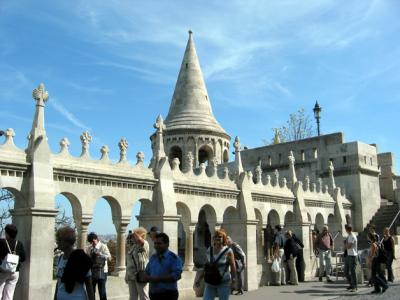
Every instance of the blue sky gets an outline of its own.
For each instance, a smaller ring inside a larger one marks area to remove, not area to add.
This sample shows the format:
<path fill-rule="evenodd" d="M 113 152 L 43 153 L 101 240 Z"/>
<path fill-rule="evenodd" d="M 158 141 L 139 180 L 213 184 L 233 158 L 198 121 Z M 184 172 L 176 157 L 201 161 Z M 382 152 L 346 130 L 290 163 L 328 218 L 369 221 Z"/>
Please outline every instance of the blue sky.
<path fill-rule="evenodd" d="M 166 116 L 188 36 L 188 28 L 192 29 L 197 50 L 216 118 L 231 136 L 240 136 L 242 144 L 248 147 L 260 146 L 273 135 L 271 128 L 283 125 L 290 114 L 302 107 L 311 113 L 316 99 L 323 108 L 321 123 L 323 133 L 343 131 L 347 141 L 360 140 L 367 143 L 377 143 L 381 152 L 392 151 L 400 158 L 400 136 L 397 124 L 400 108 L 400 1 L 389 1 L 160 1 L 21 1 L 0 0 L 0 128 L 14 127 L 16 144 L 24 149 L 34 113 L 34 102 L 31 97 L 32 90 L 42 81 L 51 95 L 46 108 L 46 126 L 52 151 L 58 152 L 60 138 L 69 137 L 72 154 L 79 155 L 81 147 L 79 136 L 83 130 L 89 130 L 94 137 L 90 148 L 92 157 L 99 158 L 101 145 L 108 144 L 111 158 L 117 159 L 119 154 L 117 143 L 121 137 L 126 137 L 129 143 L 128 156 L 134 162 L 137 151 L 144 151 L 147 161 L 151 155 L 149 137 L 153 131 L 152 124 L 159 113 Z M 93 224 L 93 230 L 108 231 L 112 220 L 107 225 Z M 96 207 L 96 216 L 108 210 L 101 200 Z"/>

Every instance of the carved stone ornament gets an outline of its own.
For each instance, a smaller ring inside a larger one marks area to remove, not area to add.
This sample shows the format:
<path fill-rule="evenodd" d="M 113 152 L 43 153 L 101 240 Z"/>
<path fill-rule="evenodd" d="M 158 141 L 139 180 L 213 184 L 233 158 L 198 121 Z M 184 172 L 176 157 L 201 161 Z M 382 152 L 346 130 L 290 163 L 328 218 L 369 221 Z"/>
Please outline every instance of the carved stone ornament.
<path fill-rule="evenodd" d="M 161 115 L 159 115 L 156 120 L 156 122 L 153 126 L 157 131 L 158 133 L 162 133 L 166 128 L 165 123 L 164 125 L 164 121 Z"/>
<path fill-rule="evenodd" d="M 310 179 L 308 175 L 305 177 L 304 184 L 304 190 L 307 191 L 310 189 Z"/>
<path fill-rule="evenodd" d="M 109 154 L 108 156 L 110 149 L 109 151 L 109 147 L 107 145 L 103 145 L 100 150 L 101 154 L 101 156 L 100 160 L 108 160 L 109 158 Z"/>
<path fill-rule="evenodd" d="M 186 171 L 189 171 L 193 169 L 193 164 L 194 160 L 193 155 L 191 151 L 189 151 L 186 156 Z"/>
<path fill-rule="evenodd" d="M 89 145 L 92 140 L 92 136 L 90 135 L 88 131 L 84 131 L 80 137 L 80 138 L 82 145 L 82 152 L 81 156 L 84 156 L 89 155 L 88 152 Z"/>
<path fill-rule="evenodd" d="M 45 89 L 45 85 L 42 83 L 40 83 L 38 87 L 33 90 L 32 95 L 33 98 L 36 102 L 37 100 L 37 105 L 42 105 L 42 107 L 47 100 L 48 100 L 49 96 L 48 92 Z"/>
<path fill-rule="evenodd" d="M 240 140 L 238 136 L 236 136 L 235 139 L 234 143 L 234 147 L 236 152 L 240 151 L 241 143 L 240 145 Z"/>
<path fill-rule="evenodd" d="M 179 158 L 176 157 L 172 159 L 171 166 L 172 170 L 178 170 L 180 165 L 180 161 Z"/>
<path fill-rule="evenodd" d="M 136 158 L 137 160 L 136 165 L 141 164 L 145 163 L 144 162 L 145 156 L 143 152 L 141 151 L 140 151 L 136 154 Z"/>
<path fill-rule="evenodd" d="M 274 172 L 274 185 L 277 186 L 279 185 L 279 172 L 276 168 Z"/>
<path fill-rule="evenodd" d="M 11 128 L 9 128 L 4 132 L 5 140 L 4 145 L 11 146 L 11 147 L 15 147 L 14 142 L 15 131 Z"/>
<path fill-rule="evenodd" d="M 69 146 L 70 146 L 70 142 L 69 142 L 68 138 L 62 138 L 60 141 L 60 153 L 68 152 Z"/>
<path fill-rule="evenodd" d="M 262 178 L 262 169 L 260 165 L 258 165 L 255 170 L 255 181 L 257 184 L 261 182 Z"/>
<path fill-rule="evenodd" d="M 120 162 L 126 160 L 126 156 L 128 145 L 129 145 L 127 139 L 122 137 L 118 144 L 120 151 Z"/>

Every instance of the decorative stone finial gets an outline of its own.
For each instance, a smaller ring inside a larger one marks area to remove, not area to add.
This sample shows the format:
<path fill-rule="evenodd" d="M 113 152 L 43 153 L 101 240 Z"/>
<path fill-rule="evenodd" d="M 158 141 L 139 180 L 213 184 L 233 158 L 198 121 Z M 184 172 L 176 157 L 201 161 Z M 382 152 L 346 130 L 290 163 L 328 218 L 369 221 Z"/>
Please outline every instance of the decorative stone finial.
<path fill-rule="evenodd" d="M 266 182 L 265 183 L 266 185 L 271 184 L 271 176 L 268 174 L 266 177 Z"/>
<path fill-rule="evenodd" d="M 276 168 L 274 171 L 274 184 L 275 186 L 279 186 L 279 172 Z"/>
<path fill-rule="evenodd" d="M 145 155 L 144 154 L 142 151 L 140 151 L 136 154 L 136 158 L 137 160 L 136 165 L 143 164 L 144 164 Z"/>
<path fill-rule="evenodd" d="M 156 120 L 156 122 L 153 126 L 157 131 L 157 133 L 163 133 L 163 132 L 166 128 L 165 123 L 164 125 L 164 121 L 161 115 L 159 115 Z"/>
<path fill-rule="evenodd" d="M 121 138 L 121 139 L 118 144 L 120 151 L 120 158 L 119 162 L 127 161 L 126 160 L 126 155 L 128 146 L 128 142 L 126 138 Z"/>
<path fill-rule="evenodd" d="M 62 138 L 59 143 L 60 145 L 60 153 L 68 153 L 69 151 L 70 142 L 69 142 L 68 138 Z"/>
<path fill-rule="evenodd" d="M 317 192 L 322 192 L 323 185 L 322 178 L 319 177 L 317 181 Z"/>
<path fill-rule="evenodd" d="M 153 126 L 156 130 L 156 134 L 155 139 L 152 146 L 153 152 L 152 162 L 151 165 L 153 168 L 157 166 L 160 159 L 166 157 L 166 155 L 164 149 L 163 132 L 166 128 L 163 119 L 161 115 L 159 115 L 156 120 L 156 121 Z"/>
<path fill-rule="evenodd" d="M 283 177 L 282 180 L 282 187 L 287 187 L 287 181 L 286 177 Z"/>
<path fill-rule="evenodd" d="M 101 154 L 101 156 L 100 160 L 107 160 L 108 162 L 109 158 L 109 147 L 107 145 L 103 145 L 100 150 Z"/>
<path fill-rule="evenodd" d="M 336 187 L 334 175 L 334 168 L 333 163 L 330 159 L 328 168 L 329 170 L 329 191 L 332 192 Z"/>
<path fill-rule="evenodd" d="M 88 131 L 86 130 L 81 134 L 80 138 L 82 145 L 82 150 L 81 157 L 84 156 L 89 156 L 89 152 L 88 151 L 90 142 L 92 141 L 92 137 Z"/>
<path fill-rule="evenodd" d="M 188 31 L 189 35 L 192 35 L 193 33 L 193 32 L 190 28 Z"/>
<path fill-rule="evenodd" d="M 193 162 L 194 160 L 193 155 L 191 151 L 189 151 L 186 156 L 186 165 L 185 172 L 190 172 L 193 168 Z"/>
<path fill-rule="evenodd" d="M 234 144 L 235 152 L 236 152 L 240 151 L 241 143 L 240 145 L 240 140 L 238 136 L 236 136 L 235 139 Z"/>
<path fill-rule="evenodd" d="M 295 168 L 295 158 L 293 154 L 293 151 L 290 151 L 289 154 L 288 158 L 289 162 L 289 178 L 290 182 L 294 185 L 297 181 L 297 178 Z"/>
<path fill-rule="evenodd" d="M 4 145 L 6 145 L 14 147 L 14 140 L 15 132 L 12 128 L 8 128 L 3 134 L 5 136 L 5 140 Z"/>
<path fill-rule="evenodd" d="M 262 177 L 262 169 L 260 165 L 258 165 L 255 170 L 255 183 L 257 184 L 261 183 Z"/>
<path fill-rule="evenodd" d="M 176 157 L 172 159 L 171 164 L 171 169 L 174 170 L 178 170 L 180 165 L 180 161 L 179 158 Z"/>
<path fill-rule="evenodd" d="M 228 179 L 229 177 L 229 171 L 228 167 L 224 167 L 223 170 L 223 177 L 224 179 Z"/>
<path fill-rule="evenodd" d="M 310 179 L 308 175 L 305 177 L 304 184 L 304 190 L 307 191 L 310 189 Z"/>
<path fill-rule="evenodd" d="M 45 85 L 42 83 L 40 83 L 38 87 L 33 90 L 32 95 L 34 100 L 37 101 L 37 105 L 43 106 L 46 101 L 48 100 L 49 96 L 48 92 L 45 89 Z"/>
<path fill-rule="evenodd" d="M 200 174 L 204 174 L 206 169 L 206 167 L 205 163 L 201 163 L 199 167 L 200 171 Z"/>

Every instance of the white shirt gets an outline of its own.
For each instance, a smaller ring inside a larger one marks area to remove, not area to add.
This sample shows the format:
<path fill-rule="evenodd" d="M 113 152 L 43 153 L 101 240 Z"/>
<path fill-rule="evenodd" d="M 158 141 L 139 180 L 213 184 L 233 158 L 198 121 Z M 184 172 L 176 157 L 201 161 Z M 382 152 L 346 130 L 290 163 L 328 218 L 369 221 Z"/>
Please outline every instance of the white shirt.
<path fill-rule="evenodd" d="M 346 240 L 347 242 L 347 244 L 352 244 L 351 248 L 348 248 L 347 251 L 347 255 L 352 256 L 357 256 L 357 240 L 356 236 L 352 233 L 350 234 L 349 234 Z"/>

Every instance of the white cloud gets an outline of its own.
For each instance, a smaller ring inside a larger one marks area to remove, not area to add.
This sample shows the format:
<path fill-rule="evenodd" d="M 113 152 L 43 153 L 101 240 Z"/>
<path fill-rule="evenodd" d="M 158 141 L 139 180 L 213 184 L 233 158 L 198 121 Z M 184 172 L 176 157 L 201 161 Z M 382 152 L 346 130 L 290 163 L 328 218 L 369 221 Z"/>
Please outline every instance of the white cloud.
<path fill-rule="evenodd" d="M 71 112 L 67 109 L 60 103 L 54 98 L 51 98 L 51 101 L 48 102 L 54 109 L 67 119 L 70 123 L 79 128 L 86 130 L 90 130 L 89 126 L 87 126 L 78 118 Z"/>

